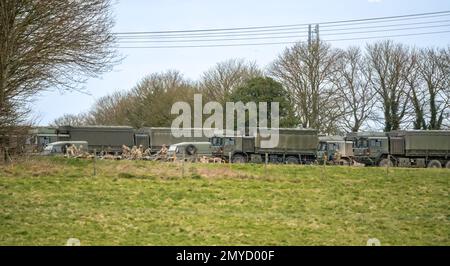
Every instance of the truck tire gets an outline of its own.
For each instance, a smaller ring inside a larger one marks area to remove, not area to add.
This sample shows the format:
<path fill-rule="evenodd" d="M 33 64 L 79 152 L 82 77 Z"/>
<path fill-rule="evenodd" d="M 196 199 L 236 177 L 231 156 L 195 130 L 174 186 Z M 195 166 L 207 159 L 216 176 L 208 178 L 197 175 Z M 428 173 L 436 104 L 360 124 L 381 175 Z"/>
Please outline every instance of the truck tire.
<path fill-rule="evenodd" d="M 197 151 L 197 148 L 192 144 L 188 144 L 190 145 L 186 146 L 185 150 L 187 155 L 195 155 Z"/>
<path fill-rule="evenodd" d="M 289 156 L 285 159 L 285 163 L 288 164 L 299 164 L 299 159 L 297 157 L 293 156 Z"/>
<path fill-rule="evenodd" d="M 390 160 L 386 158 L 382 159 L 379 163 L 379 167 L 385 167 L 390 166 L 388 167 L 393 167 L 393 162 Z"/>
<path fill-rule="evenodd" d="M 450 162 L 449 160 L 446 164 L 446 168 L 449 169 L 450 169 Z"/>
<path fill-rule="evenodd" d="M 432 160 L 428 163 L 427 168 L 442 168 L 442 165 L 440 161 L 436 160 Z"/>
<path fill-rule="evenodd" d="M 245 161 L 246 161 L 244 156 L 240 154 L 236 154 L 234 155 L 233 155 L 232 159 L 232 163 L 245 163 Z"/>

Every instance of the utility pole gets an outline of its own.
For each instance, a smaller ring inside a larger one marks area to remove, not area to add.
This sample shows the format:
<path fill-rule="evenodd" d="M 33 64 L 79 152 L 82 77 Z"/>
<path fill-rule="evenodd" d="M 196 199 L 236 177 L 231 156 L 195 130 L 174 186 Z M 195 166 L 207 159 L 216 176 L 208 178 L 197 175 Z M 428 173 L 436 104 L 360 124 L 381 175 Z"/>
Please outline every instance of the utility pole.
<path fill-rule="evenodd" d="M 319 37 L 319 24 L 316 24 L 315 27 L 315 35 L 317 43 L 319 43 L 320 38 Z"/>
<path fill-rule="evenodd" d="M 312 26 L 310 23 L 308 26 L 308 47 L 311 47 L 312 31 Z"/>
<path fill-rule="evenodd" d="M 313 29 L 311 24 L 309 24 L 308 27 L 308 46 L 311 47 L 314 38 L 317 43 L 318 43 L 320 38 L 319 37 L 319 24 L 314 25 L 314 29 Z"/>

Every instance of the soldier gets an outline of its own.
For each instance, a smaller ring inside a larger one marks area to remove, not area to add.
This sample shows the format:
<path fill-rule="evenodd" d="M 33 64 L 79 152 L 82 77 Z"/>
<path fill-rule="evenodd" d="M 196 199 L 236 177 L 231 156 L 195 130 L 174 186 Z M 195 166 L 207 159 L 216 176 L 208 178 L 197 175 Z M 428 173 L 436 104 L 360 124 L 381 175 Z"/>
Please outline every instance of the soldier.
<path fill-rule="evenodd" d="M 144 151 L 143 156 L 150 156 L 151 154 L 151 148 L 149 147 Z"/>
<path fill-rule="evenodd" d="M 168 151 L 168 150 L 165 144 L 163 144 L 161 150 L 160 149 L 159 154 L 164 155 L 166 155 Z"/>
<path fill-rule="evenodd" d="M 336 162 L 339 163 L 340 163 L 341 159 L 341 155 L 339 151 L 336 151 L 334 157 Z"/>
<path fill-rule="evenodd" d="M 80 145 L 79 149 L 73 144 L 72 144 L 74 155 L 76 156 L 80 155 L 80 154 L 82 151 L 83 145 Z"/>
<path fill-rule="evenodd" d="M 168 150 L 165 144 L 163 144 L 161 149 L 158 151 L 156 160 L 165 159 L 167 159 L 167 156 Z"/>
<path fill-rule="evenodd" d="M 324 152 L 322 158 L 324 162 L 327 162 L 328 161 L 328 157 L 327 152 Z"/>
<path fill-rule="evenodd" d="M 137 151 L 138 150 L 137 146 L 133 146 L 130 153 L 131 159 L 134 159 L 132 160 L 136 159 Z"/>
<path fill-rule="evenodd" d="M 142 159 L 142 155 L 143 153 L 142 148 L 143 150 L 142 145 L 140 145 L 140 147 L 136 149 L 135 154 L 135 159 Z"/>
<path fill-rule="evenodd" d="M 73 150 L 74 145 L 73 144 L 71 145 L 68 147 L 67 146 L 66 152 L 66 156 L 69 157 L 73 157 L 74 155 L 74 148 Z"/>
<path fill-rule="evenodd" d="M 83 145 L 80 145 L 77 149 L 75 146 L 77 156 L 82 157 L 86 157 L 90 154 L 88 152 L 83 150 Z"/>
<path fill-rule="evenodd" d="M 130 154 L 130 148 L 128 146 L 124 145 L 122 145 L 122 156 L 125 158 L 129 158 Z"/>

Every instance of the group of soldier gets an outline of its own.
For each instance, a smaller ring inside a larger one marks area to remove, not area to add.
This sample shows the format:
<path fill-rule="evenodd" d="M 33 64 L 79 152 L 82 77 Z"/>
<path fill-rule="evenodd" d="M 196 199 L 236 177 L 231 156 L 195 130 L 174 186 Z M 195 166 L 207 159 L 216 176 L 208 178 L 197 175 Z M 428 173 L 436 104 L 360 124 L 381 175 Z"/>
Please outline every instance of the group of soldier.
<path fill-rule="evenodd" d="M 114 156 L 110 153 L 106 151 L 99 154 L 101 157 L 107 159 L 123 159 L 136 160 L 147 159 L 162 160 L 167 159 L 168 153 L 168 147 L 164 144 L 158 152 L 152 156 L 152 151 L 149 146 L 146 150 L 142 145 L 134 146 L 131 148 L 125 145 L 122 145 L 122 153 L 119 157 L 118 155 Z M 76 145 L 72 144 L 66 148 L 65 153 L 65 157 L 80 157 L 87 156 L 90 155 L 83 151 L 83 147 L 81 144 L 78 148 Z"/>
<path fill-rule="evenodd" d="M 134 146 L 131 148 L 125 145 L 122 145 L 122 158 L 125 159 L 137 160 L 142 159 L 146 157 L 151 156 L 151 149 L 150 147 L 144 150 L 143 146 L 142 145 L 136 146 Z"/>
<path fill-rule="evenodd" d="M 66 156 L 71 157 L 78 157 L 83 155 L 83 145 L 80 145 L 78 148 L 76 145 L 72 144 L 66 148 Z"/>

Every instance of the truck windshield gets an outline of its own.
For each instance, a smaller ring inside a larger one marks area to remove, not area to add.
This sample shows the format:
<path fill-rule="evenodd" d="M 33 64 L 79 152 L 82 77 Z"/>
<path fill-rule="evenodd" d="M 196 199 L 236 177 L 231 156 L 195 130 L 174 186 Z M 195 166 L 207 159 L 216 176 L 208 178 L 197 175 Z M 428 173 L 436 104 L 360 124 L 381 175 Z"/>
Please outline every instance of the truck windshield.
<path fill-rule="evenodd" d="M 366 139 L 360 139 L 356 140 L 356 144 L 355 142 L 357 148 L 367 148 L 368 146 L 368 140 Z"/>
<path fill-rule="evenodd" d="M 211 139 L 211 142 L 212 146 L 222 146 L 222 138 L 215 137 Z"/>
<path fill-rule="evenodd" d="M 322 151 L 326 151 L 327 147 L 327 143 L 325 142 L 321 142 L 319 145 L 319 150 Z"/>

